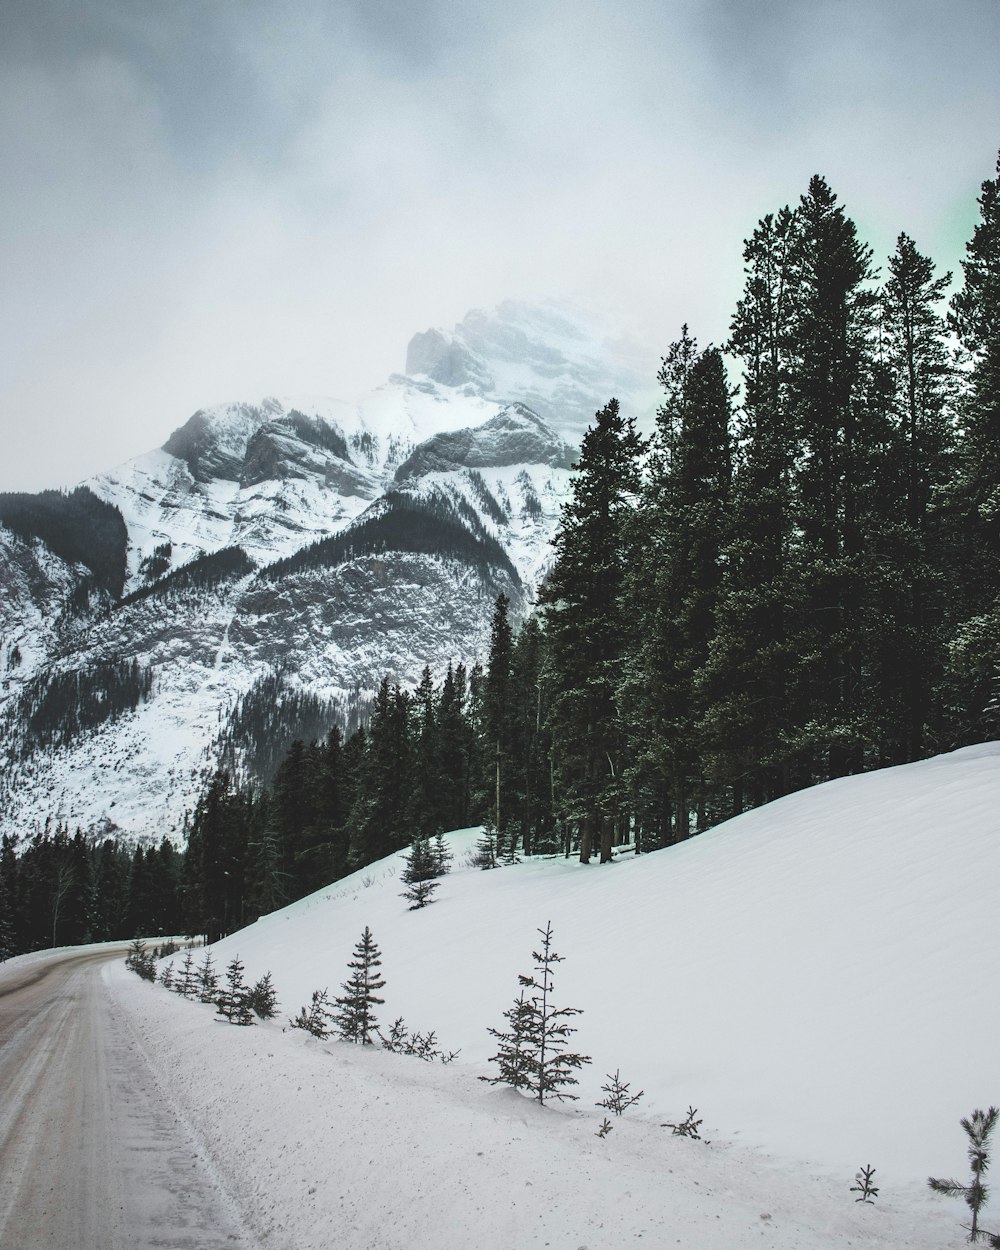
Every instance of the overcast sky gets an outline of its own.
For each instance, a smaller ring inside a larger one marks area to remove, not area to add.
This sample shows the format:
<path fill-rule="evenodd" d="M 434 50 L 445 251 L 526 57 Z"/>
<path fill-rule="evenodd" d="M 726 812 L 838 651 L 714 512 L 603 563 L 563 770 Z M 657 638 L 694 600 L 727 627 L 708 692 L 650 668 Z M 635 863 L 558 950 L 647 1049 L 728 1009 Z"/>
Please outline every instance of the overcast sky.
<path fill-rule="evenodd" d="M 722 340 L 741 282 L 741 246 L 760 216 L 798 198 L 815 171 L 825 175 L 881 260 L 904 229 L 942 268 L 956 269 L 976 216 L 979 185 L 994 173 L 1000 138 L 1000 0 L 439 0 L 0 0 L 0 489 L 32 490 L 68 484 L 157 445 L 197 407 L 228 399 L 292 393 L 353 397 L 402 367 L 411 334 L 504 299 L 585 296 L 608 305 L 650 349 L 650 372 L 685 319 L 701 342 Z"/>

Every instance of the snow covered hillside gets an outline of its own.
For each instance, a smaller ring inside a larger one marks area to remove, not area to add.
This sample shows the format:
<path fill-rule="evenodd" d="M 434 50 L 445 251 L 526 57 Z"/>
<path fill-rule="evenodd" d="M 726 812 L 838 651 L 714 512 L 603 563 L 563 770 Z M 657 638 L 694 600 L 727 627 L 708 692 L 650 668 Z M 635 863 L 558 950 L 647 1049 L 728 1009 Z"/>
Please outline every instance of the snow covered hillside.
<path fill-rule="evenodd" d="M 227 1154 L 246 1201 L 273 1221 L 276 1244 L 449 1248 L 532 1244 L 614 1250 L 626 1244 L 696 1247 L 960 1246 L 965 1206 L 929 1192 L 926 1176 L 967 1176 L 962 1116 L 1000 1101 L 997 899 L 1000 882 L 1000 744 L 993 743 L 881 772 L 838 780 L 772 803 L 669 850 L 604 866 L 539 859 L 485 873 L 464 863 L 476 832 L 451 835 L 456 861 L 430 908 L 408 912 L 394 856 L 254 924 L 213 947 L 219 964 L 239 953 L 252 980 L 271 970 L 286 1017 L 321 987 L 337 992 L 361 929 L 370 926 L 383 954 L 383 1025 L 399 1015 L 462 1054 L 447 1068 L 307 1038 L 274 1022 L 248 1031 L 219 1027 L 203 1009 L 136 982 L 118 986 L 139 1013 L 147 1043 L 176 1084 L 197 1125 Z M 544 924 L 551 919 L 558 953 L 556 1005 L 583 1008 L 574 1045 L 594 1059 L 581 1073 L 580 1102 L 540 1111 L 518 1095 L 477 1083 L 496 1047 L 486 1026 L 500 1027 Z M 600 1086 L 615 1069 L 646 1096 L 600 1140 Z M 871 1163 L 882 1192 L 874 1206 L 856 1206 L 850 1188 L 858 1166 Z M 674 1138 L 662 1124 L 681 1117 L 695 1106 L 710 1144 Z M 1000 1226 L 1000 1202 L 982 1224 Z"/>

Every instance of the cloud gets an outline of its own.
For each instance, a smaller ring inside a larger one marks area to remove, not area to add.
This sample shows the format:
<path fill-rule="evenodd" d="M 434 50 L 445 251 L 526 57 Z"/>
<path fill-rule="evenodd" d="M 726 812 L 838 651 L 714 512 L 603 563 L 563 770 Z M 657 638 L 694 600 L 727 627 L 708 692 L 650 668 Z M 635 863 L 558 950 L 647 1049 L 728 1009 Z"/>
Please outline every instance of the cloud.
<path fill-rule="evenodd" d="M 140 11 L 128 0 L 14 0 L 0 62 L 0 162 L 12 171 L 1 219 L 0 410 L 6 441 L 0 488 L 31 488 L 72 480 L 154 445 L 199 405 L 278 391 L 353 395 L 401 366 L 410 334 L 510 296 L 535 299 L 577 291 L 615 306 L 649 346 L 651 366 L 685 319 L 703 341 L 722 338 L 741 282 L 741 243 L 760 215 L 798 197 L 813 172 L 824 172 L 880 255 L 905 228 L 922 248 L 954 268 L 974 218 L 977 184 L 992 173 L 1000 113 L 994 61 L 1000 9 L 992 0 L 969 0 L 945 10 L 922 0 L 872 5 L 850 0 L 746 4 L 740 0 L 650 0 L 488 4 L 483 0 L 386 0 L 177 2 Z"/>

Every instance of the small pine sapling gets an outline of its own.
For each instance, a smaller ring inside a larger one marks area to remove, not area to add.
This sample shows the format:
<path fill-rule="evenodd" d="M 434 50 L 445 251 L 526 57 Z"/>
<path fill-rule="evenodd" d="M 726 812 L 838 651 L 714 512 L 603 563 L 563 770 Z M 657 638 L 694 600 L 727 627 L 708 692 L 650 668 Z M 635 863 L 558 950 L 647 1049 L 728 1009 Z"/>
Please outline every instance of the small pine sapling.
<path fill-rule="evenodd" d="M 498 867 L 497 853 L 498 847 L 498 838 L 496 829 L 492 823 L 488 821 L 483 825 L 483 831 L 476 845 L 472 858 L 473 866 L 486 870 Z"/>
<path fill-rule="evenodd" d="M 276 1016 L 278 1009 L 278 1002 L 270 971 L 267 971 L 261 979 L 248 991 L 247 998 L 248 1007 L 261 1019 L 271 1019 Z"/>
<path fill-rule="evenodd" d="M 310 1006 L 301 1008 L 298 1017 L 290 1018 L 289 1023 L 291 1027 L 304 1029 L 313 1036 L 321 1039 L 330 1036 L 330 1026 L 333 1021 L 328 995 L 328 990 L 313 990 Z"/>
<path fill-rule="evenodd" d="M 173 962 L 171 959 L 160 972 L 160 982 L 165 989 L 170 990 L 173 988 L 174 973 L 173 972 Z"/>
<path fill-rule="evenodd" d="M 226 984 L 217 997 L 217 1012 L 231 1024 L 243 1026 L 253 1025 L 254 1021 L 248 1000 L 250 991 L 243 978 L 244 966 L 236 954 L 228 965 L 226 973 Z"/>
<path fill-rule="evenodd" d="M 197 981 L 197 996 L 202 1003 L 214 1003 L 217 997 L 218 989 L 218 976 L 211 952 L 206 950 L 202 963 L 196 971 Z"/>
<path fill-rule="evenodd" d="M 132 941 L 126 960 L 126 965 L 144 979 L 155 982 L 157 976 L 155 955 L 147 950 L 143 940 L 137 938 Z"/>
<path fill-rule="evenodd" d="M 851 1186 L 851 1191 L 861 1195 L 854 1201 L 872 1204 L 879 1193 L 879 1187 L 873 1184 L 873 1177 L 876 1169 L 869 1164 L 861 1167 L 855 1176 L 856 1185 Z"/>
<path fill-rule="evenodd" d="M 603 1139 L 611 1132 L 614 1127 L 610 1120 L 605 1117 L 596 1133 L 598 1137 Z"/>
<path fill-rule="evenodd" d="M 987 1233 L 978 1227 L 979 1214 L 987 1199 L 988 1191 L 982 1179 L 989 1166 L 989 1138 L 996 1124 L 1000 1111 L 992 1105 L 986 1112 L 974 1110 L 971 1116 L 960 1121 L 968 1139 L 968 1150 L 973 1177 L 967 1185 L 954 1180 L 929 1177 L 928 1182 L 932 1190 L 951 1196 L 964 1198 L 972 1214 L 969 1241 L 974 1242 L 984 1238 L 991 1246 L 1000 1246 L 1000 1235 Z"/>
<path fill-rule="evenodd" d="M 197 991 L 197 978 L 195 970 L 192 952 L 189 947 L 186 951 L 177 975 L 174 980 L 173 988 L 175 992 L 185 997 L 193 997 Z"/>
<path fill-rule="evenodd" d="M 577 1095 L 566 1092 L 565 1087 L 579 1083 L 572 1072 L 590 1062 L 591 1057 L 566 1050 L 569 1037 L 577 1030 L 566 1022 L 569 1018 L 582 1013 L 576 1008 L 555 1008 L 552 1003 L 554 965 L 564 959 L 552 950 L 552 922 L 538 931 L 542 938 L 541 950 L 531 953 L 535 963 L 535 975 L 519 974 L 520 996 L 504 1015 L 512 1025 L 510 1034 L 490 1029 L 490 1033 L 502 1042 L 501 1050 L 490 1061 L 500 1065 L 500 1076 L 483 1079 L 493 1083 L 505 1083 L 528 1090 L 543 1105 L 547 1097 L 559 1099 L 575 1099 Z M 529 998 L 524 991 L 535 991 Z"/>
<path fill-rule="evenodd" d="M 630 1092 L 630 1083 L 621 1081 L 620 1072 L 617 1068 L 614 1075 L 607 1074 L 608 1084 L 602 1085 L 601 1090 L 607 1096 L 595 1104 L 613 1112 L 617 1116 L 623 1115 L 624 1110 L 638 1102 L 645 1093 L 641 1090 L 633 1096 Z"/>
<path fill-rule="evenodd" d="M 479 1077 L 484 1081 L 494 1084 L 506 1084 L 518 1089 L 530 1087 L 532 1054 L 531 1035 L 534 1016 L 533 1004 L 526 997 L 522 988 L 519 996 L 503 1014 L 510 1027 L 506 1032 L 492 1028 L 487 1031 L 500 1042 L 497 1054 L 491 1057 L 489 1061 L 498 1065 L 499 1075 L 492 1077 Z"/>
<path fill-rule="evenodd" d="M 431 896 L 440 883 L 434 879 L 438 874 L 434 853 L 427 839 L 417 838 L 413 843 L 401 873 L 401 880 L 407 887 L 400 895 L 410 902 L 410 910 L 422 908 L 434 900 Z"/>
<path fill-rule="evenodd" d="M 521 862 L 516 852 L 517 832 L 516 828 L 508 828 L 502 835 L 498 835 L 497 842 L 497 855 L 500 863 L 504 866 L 513 866 Z"/>
<path fill-rule="evenodd" d="M 663 1127 L 670 1127 L 673 1135 L 688 1137 L 697 1140 L 701 1140 L 699 1129 L 703 1121 L 695 1118 L 697 1114 L 697 1109 L 689 1105 L 688 1113 L 685 1119 L 676 1123 L 669 1122 L 659 1125 Z"/>
<path fill-rule="evenodd" d="M 367 925 L 355 948 L 354 959 L 347 964 L 352 971 L 350 978 L 340 987 L 346 992 L 334 1000 L 338 1010 L 333 1017 L 335 1026 L 341 1037 L 356 1044 L 369 1045 L 374 1044 L 373 1036 L 378 1028 L 373 1008 L 385 1002 L 373 992 L 385 986 L 385 980 L 377 978 L 381 963 L 381 954 Z"/>

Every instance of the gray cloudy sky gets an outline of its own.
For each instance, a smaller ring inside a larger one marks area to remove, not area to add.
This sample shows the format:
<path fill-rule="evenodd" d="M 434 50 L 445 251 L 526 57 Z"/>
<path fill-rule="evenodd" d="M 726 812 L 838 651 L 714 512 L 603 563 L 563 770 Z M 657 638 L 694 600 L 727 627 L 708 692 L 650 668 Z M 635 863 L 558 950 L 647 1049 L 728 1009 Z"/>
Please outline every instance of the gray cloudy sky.
<path fill-rule="evenodd" d="M 799 197 L 813 172 L 824 173 L 881 259 L 903 229 L 944 268 L 956 269 L 974 220 L 979 183 L 993 174 L 1000 140 L 1000 0 L 463 0 L 0 0 L 0 490 L 65 485 L 154 446 L 199 405 L 272 393 L 318 393 L 350 398 L 401 367 L 410 334 L 507 297 L 588 296 L 613 308 L 650 349 L 650 371 L 685 319 L 702 342 L 722 339 L 741 282 L 741 243 L 761 215 Z"/>

